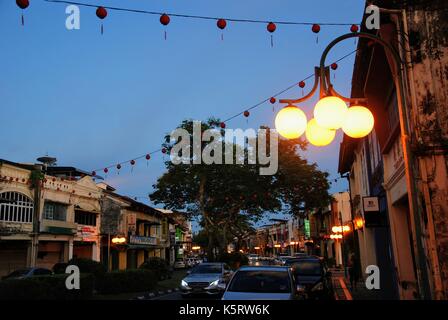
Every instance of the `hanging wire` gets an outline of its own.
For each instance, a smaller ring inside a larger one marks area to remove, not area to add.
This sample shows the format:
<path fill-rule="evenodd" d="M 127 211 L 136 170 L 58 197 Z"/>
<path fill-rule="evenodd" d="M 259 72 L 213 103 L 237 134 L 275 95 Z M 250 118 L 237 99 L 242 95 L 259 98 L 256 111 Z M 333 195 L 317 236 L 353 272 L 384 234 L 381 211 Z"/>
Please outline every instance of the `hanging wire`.
<path fill-rule="evenodd" d="M 151 11 L 128 8 L 120 7 L 103 6 L 98 4 L 94 4 L 71 1 L 59 0 L 45 0 L 46 2 L 66 4 L 69 4 L 87 7 L 92 7 L 96 8 L 100 6 L 110 10 L 129 12 L 136 13 L 154 15 L 159 15 L 166 14 L 170 16 L 184 18 L 196 19 L 209 20 L 218 20 L 224 17 L 208 16 L 181 14 L 167 12 Z M 303 25 L 307 26 L 316 24 L 316 22 L 308 22 L 286 21 L 259 20 L 254 19 L 223 18 L 226 20 L 231 22 L 252 23 L 259 23 L 266 24 L 272 22 L 276 24 L 287 25 Z M 325 22 L 321 22 L 320 25 L 333 26 L 350 26 L 358 23 L 347 23 Z"/>
<path fill-rule="evenodd" d="M 293 84 L 261 101 L 255 104 L 248 108 L 246 108 L 242 111 L 222 121 L 222 123 L 225 123 L 244 114 L 245 111 L 249 111 L 254 109 L 269 101 L 273 97 L 275 98 L 284 93 L 298 86 L 301 81 L 305 81 L 315 76 L 314 73 Z M 128 163 L 132 160 L 138 160 L 146 157 L 147 154 L 151 155 L 162 151 L 163 147 L 158 149 L 150 152 L 134 158 L 119 163 L 120 165 Z M 352 55 L 358 51 L 358 48 L 346 54 L 331 63 L 337 63 L 347 58 Z M 109 169 L 115 167 L 118 163 L 111 165 L 104 167 L 93 170 L 97 172 L 106 169 Z M 47 0 L 45 1 L 51 1 Z"/>

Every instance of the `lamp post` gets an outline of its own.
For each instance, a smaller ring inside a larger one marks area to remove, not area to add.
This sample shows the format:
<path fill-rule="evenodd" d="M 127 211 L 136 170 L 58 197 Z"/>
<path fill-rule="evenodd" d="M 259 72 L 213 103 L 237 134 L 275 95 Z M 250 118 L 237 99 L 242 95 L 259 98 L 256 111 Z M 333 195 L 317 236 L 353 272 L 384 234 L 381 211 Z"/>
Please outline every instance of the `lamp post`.
<path fill-rule="evenodd" d="M 428 275 L 426 265 L 426 256 L 424 251 L 423 236 L 421 222 L 421 209 L 419 205 L 418 198 L 417 187 L 415 179 L 414 160 L 410 145 L 410 131 L 408 117 L 408 105 L 405 93 L 405 84 L 404 73 L 406 66 L 399 54 L 393 46 L 376 35 L 360 32 L 356 32 L 343 35 L 333 40 L 325 49 L 322 54 L 320 61 L 320 67 L 315 69 L 319 76 L 316 76 L 315 85 L 310 93 L 302 98 L 294 100 L 280 100 L 280 103 L 297 103 L 302 102 L 310 98 L 316 90 L 318 82 L 320 82 L 320 94 L 321 98 L 330 96 L 339 98 L 346 102 L 357 103 L 364 99 L 355 99 L 345 97 L 336 92 L 331 83 L 329 72 L 329 68 L 325 66 L 325 61 L 329 52 L 336 44 L 347 39 L 354 38 L 366 38 L 382 46 L 392 56 L 395 67 L 396 74 L 393 75 L 397 97 L 399 116 L 401 139 L 403 154 L 408 195 L 409 209 L 411 220 L 411 227 L 414 234 L 413 241 L 413 245 L 417 263 L 416 267 L 418 283 L 418 287 L 421 298 L 426 299 L 431 299 L 431 294 Z"/>

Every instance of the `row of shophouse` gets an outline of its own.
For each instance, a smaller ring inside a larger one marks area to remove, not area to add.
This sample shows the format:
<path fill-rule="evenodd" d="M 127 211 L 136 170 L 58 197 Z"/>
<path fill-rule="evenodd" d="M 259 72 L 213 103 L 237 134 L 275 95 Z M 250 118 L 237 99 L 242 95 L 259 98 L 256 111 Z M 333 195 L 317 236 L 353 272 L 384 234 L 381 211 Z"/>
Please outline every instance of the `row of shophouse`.
<path fill-rule="evenodd" d="M 447 1 L 375 1 L 378 6 L 389 9 L 381 11 L 381 28 L 377 30 L 360 30 L 376 34 L 393 47 L 399 54 L 402 61 L 402 71 L 396 68 L 390 52 L 366 39 L 361 39 L 358 43 L 352 81 L 352 97 L 365 97 L 369 108 L 376 118 L 374 129 L 365 139 L 354 139 L 344 136 L 339 155 L 339 173 L 349 177 L 350 185 L 350 196 L 353 207 L 352 217 L 361 219 L 368 227 L 357 231 L 359 257 L 363 265 L 377 265 L 381 272 L 381 289 L 385 298 L 418 299 L 448 299 L 448 111 L 447 107 L 448 89 L 448 23 L 446 19 Z M 403 98 L 398 93 L 400 75 L 404 80 Z M 402 110 L 404 100 L 409 107 Z"/>
<path fill-rule="evenodd" d="M 42 164 L 22 164 L 0 159 L 0 276 L 20 268 L 37 266 L 51 269 L 57 263 L 64 263 L 73 258 L 84 258 L 100 261 L 111 270 L 120 270 L 136 268 L 150 257 L 161 257 L 173 264 L 176 259 L 180 259 L 191 250 L 191 223 L 180 213 L 154 208 L 129 197 L 118 194 L 115 189 L 103 182 L 96 183 L 99 177 L 93 177 L 88 173 L 72 167 L 50 166 Z"/>
<path fill-rule="evenodd" d="M 308 212 L 300 217 L 296 216 L 286 219 L 273 219 L 271 224 L 262 226 L 256 229 L 254 234 L 247 237 L 244 242 L 244 249 L 251 253 L 255 253 L 261 256 L 268 256 L 293 255 L 297 253 L 305 253 L 311 255 L 316 255 L 324 257 L 332 266 L 338 267 L 342 267 L 347 264 L 347 260 L 351 253 L 355 253 L 356 248 L 354 235 L 356 230 L 364 227 L 359 221 L 351 219 L 351 210 L 349 192 L 341 192 L 333 195 L 333 199 L 330 205 L 321 209 Z"/>

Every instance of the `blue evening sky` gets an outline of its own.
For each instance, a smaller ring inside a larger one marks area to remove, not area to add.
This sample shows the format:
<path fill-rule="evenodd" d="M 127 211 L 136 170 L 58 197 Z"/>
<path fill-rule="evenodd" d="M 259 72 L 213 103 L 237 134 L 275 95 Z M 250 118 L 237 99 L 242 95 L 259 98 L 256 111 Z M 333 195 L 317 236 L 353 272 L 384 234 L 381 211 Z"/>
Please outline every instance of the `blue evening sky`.
<path fill-rule="evenodd" d="M 348 26 L 322 26 L 318 43 L 309 26 L 292 26 L 278 25 L 274 37 L 274 48 L 270 47 L 270 37 L 264 24 L 228 23 L 222 42 L 215 21 L 195 20 L 172 17 L 167 30 L 168 38 L 165 42 L 158 16 L 111 11 L 104 22 L 104 35 L 100 35 L 100 23 L 95 14 L 95 9 L 81 7 L 81 30 L 68 31 L 65 27 L 65 5 L 33 0 L 25 13 L 25 27 L 20 24 L 21 11 L 12 0 L 0 0 L 0 158 L 21 162 L 33 162 L 37 157 L 47 154 L 57 157 L 58 164 L 75 166 L 89 171 L 129 159 L 159 148 L 163 137 L 185 118 L 200 120 L 213 116 L 225 119 L 266 98 L 311 74 L 325 46 L 334 38 L 349 31 Z M 322 22 L 359 23 L 364 5 L 362 0 L 265 1 L 257 0 L 233 0 L 217 1 L 205 0 L 173 1 L 141 0 L 78 0 L 81 2 L 166 12 L 236 18 Z M 132 173 L 129 166 L 123 166 L 119 176 L 112 169 L 105 181 L 117 188 L 119 192 L 130 196 L 146 197 L 152 185 L 164 171 L 162 154 L 154 154 L 148 167 L 145 160 L 139 160 Z M 338 149 L 342 136 L 341 131 L 330 146 L 323 148 L 311 147 L 303 156 L 337 178 Z M 256 128 L 263 124 L 273 127 L 274 115 L 271 104 L 267 103 L 252 111 L 248 121 L 242 116 L 230 121 L 228 128 Z M 337 89 L 345 95 L 349 95 L 354 56 L 340 62 L 333 81 Z M 348 40 L 331 50 L 328 63 L 356 49 L 354 41 Z M 298 87 L 281 96 L 287 98 L 300 97 L 302 90 Z M 343 191 L 348 188 L 344 180 L 333 185 L 331 192 Z M 302 105 L 310 119 L 315 100 Z"/>

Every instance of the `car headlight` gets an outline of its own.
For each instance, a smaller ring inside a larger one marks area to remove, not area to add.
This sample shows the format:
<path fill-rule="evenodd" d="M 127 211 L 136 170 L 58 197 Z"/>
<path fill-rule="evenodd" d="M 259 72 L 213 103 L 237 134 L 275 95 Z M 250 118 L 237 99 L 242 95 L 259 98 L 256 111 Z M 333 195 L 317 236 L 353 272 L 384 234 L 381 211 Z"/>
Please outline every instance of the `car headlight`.
<path fill-rule="evenodd" d="M 313 287 L 311 291 L 319 291 L 324 289 L 323 284 L 322 282 L 321 282 L 317 284 Z"/>
<path fill-rule="evenodd" d="M 185 288 L 188 288 L 188 283 L 186 281 L 182 280 L 181 281 L 181 286 Z"/>
<path fill-rule="evenodd" d="M 210 287 L 214 287 L 218 286 L 219 282 L 219 278 L 218 280 L 216 280 L 210 283 L 209 286 Z"/>

